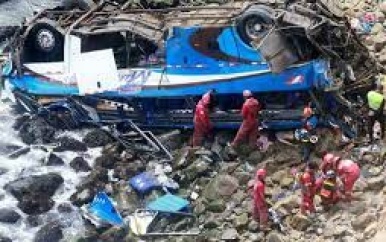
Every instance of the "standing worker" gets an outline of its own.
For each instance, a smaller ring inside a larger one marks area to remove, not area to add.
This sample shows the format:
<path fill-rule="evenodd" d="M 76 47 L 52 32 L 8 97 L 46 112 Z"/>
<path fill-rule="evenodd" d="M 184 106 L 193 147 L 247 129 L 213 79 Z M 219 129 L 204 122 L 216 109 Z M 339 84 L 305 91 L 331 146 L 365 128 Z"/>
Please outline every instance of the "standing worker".
<path fill-rule="evenodd" d="M 195 147 L 196 146 L 201 146 L 205 138 L 208 138 L 212 132 L 213 126 L 210 120 L 210 113 L 215 103 L 215 90 L 212 89 L 203 95 L 201 99 L 197 104 L 195 109 L 194 120 L 194 129 L 192 145 Z"/>
<path fill-rule="evenodd" d="M 381 139 L 384 139 L 385 128 L 384 119 L 384 111 L 385 99 L 383 95 L 383 86 L 379 84 L 375 90 L 369 91 L 367 94 L 367 98 L 369 111 L 368 115 L 369 119 L 368 125 L 369 123 L 368 130 L 369 134 L 370 142 L 373 142 L 374 139 L 373 134 L 373 129 L 376 121 L 380 122 L 381 132 Z"/>
<path fill-rule="evenodd" d="M 311 213 L 313 213 L 316 211 L 314 203 L 314 199 L 316 192 L 316 184 L 315 171 L 316 173 L 318 167 L 316 163 L 314 162 L 309 162 L 304 173 L 300 175 L 299 180 L 301 187 L 302 197 L 300 209 L 302 214 L 306 215 L 307 211 Z"/>
<path fill-rule="evenodd" d="M 310 158 L 311 154 L 311 152 L 315 149 L 315 145 L 318 140 L 316 135 L 315 134 L 315 130 L 318 123 L 318 118 L 315 116 L 313 111 L 309 103 L 303 110 L 303 125 L 302 129 L 299 129 L 295 131 L 295 138 L 299 140 L 301 143 L 301 151 L 302 161 L 304 162 L 308 162 Z"/>
<path fill-rule="evenodd" d="M 261 106 L 259 102 L 254 98 L 250 90 L 243 90 L 243 97 L 245 101 L 242 107 L 241 115 L 242 114 L 243 121 L 232 143 L 232 147 L 238 147 L 243 141 L 248 140 L 248 144 L 253 148 L 257 147 L 258 129 L 258 119 L 257 121 L 259 111 L 261 110 Z"/>
<path fill-rule="evenodd" d="M 253 215 L 256 220 L 259 220 L 261 230 L 262 229 L 267 229 L 268 224 L 268 209 L 267 204 L 265 198 L 265 184 L 266 170 L 264 169 L 258 169 L 256 173 L 255 182 L 254 186 L 253 193 L 254 206 Z"/>

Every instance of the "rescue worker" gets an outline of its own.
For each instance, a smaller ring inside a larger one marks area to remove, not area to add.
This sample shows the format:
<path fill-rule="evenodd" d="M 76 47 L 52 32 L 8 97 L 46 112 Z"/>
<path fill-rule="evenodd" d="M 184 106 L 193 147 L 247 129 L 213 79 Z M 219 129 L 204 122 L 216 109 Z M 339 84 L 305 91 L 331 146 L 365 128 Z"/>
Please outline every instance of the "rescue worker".
<path fill-rule="evenodd" d="M 215 104 L 215 90 L 212 89 L 203 95 L 201 99 L 197 104 L 195 109 L 194 120 L 194 130 L 192 143 L 193 147 L 197 146 L 201 146 L 205 138 L 207 138 L 211 135 L 213 127 L 213 126 L 210 120 L 210 113 L 212 110 Z"/>
<path fill-rule="evenodd" d="M 358 164 L 351 160 L 347 159 L 342 160 L 341 158 L 334 160 L 334 169 L 337 174 L 342 182 L 343 184 L 343 191 L 344 201 L 350 202 L 352 198 L 352 192 L 355 182 L 359 179 L 360 175 L 360 169 L 358 165 Z"/>
<path fill-rule="evenodd" d="M 258 169 L 256 173 L 255 182 L 253 190 L 253 194 L 254 206 L 253 215 L 256 220 L 259 220 L 260 226 L 260 228 L 264 230 L 268 228 L 268 209 L 267 204 L 265 198 L 265 184 L 266 170 L 264 169 Z"/>
<path fill-rule="evenodd" d="M 322 176 L 321 181 L 317 181 L 320 185 L 320 190 L 319 194 L 321 198 L 321 203 L 324 209 L 327 209 L 332 205 L 336 204 L 339 200 L 340 196 L 339 195 L 338 181 L 335 172 L 332 170 L 328 170 L 325 175 Z"/>
<path fill-rule="evenodd" d="M 368 116 L 369 120 L 368 123 L 368 130 L 369 134 L 370 142 L 373 142 L 374 139 L 373 134 L 373 129 L 376 121 L 380 122 L 381 132 L 381 139 L 384 139 L 385 128 L 384 117 L 384 111 L 385 99 L 383 93 L 383 87 L 382 85 L 378 85 L 376 89 L 368 92 L 367 95 L 367 99 L 369 111 Z"/>
<path fill-rule="evenodd" d="M 353 187 L 356 181 L 360 175 L 360 169 L 357 163 L 351 160 L 346 159 L 342 160 L 340 156 L 335 156 L 330 153 L 328 153 L 323 156 L 323 161 L 320 168 L 325 175 L 327 171 L 332 169 L 336 173 L 343 184 L 343 191 L 344 201 L 351 201 Z"/>
<path fill-rule="evenodd" d="M 243 141 L 248 140 L 248 145 L 254 148 L 257 147 L 258 129 L 258 119 L 257 121 L 259 111 L 261 110 L 261 106 L 259 102 L 254 98 L 250 90 L 243 90 L 243 97 L 245 101 L 242 107 L 241 113 L 243 118 L 243 121 L 231 145 L 234 148 L 239 146 Z"/>
<path fill-rule="evenodd" d="M 302 196 L 300 209 L 302 214 L 306 215 L 308 213 L 306 212 L 313 213 L 315 212 L 314 198 L 316 193 L 316 181 L 315 174 L 318 167 L 316 163 L 314 162 L 309 162 L 305 170 L 301 175 L 300 173 L 299 181 L 301 188 Z"/>
<path fill-rule="evenodd" d="M 312 152 L 315 148 L 315 145 L 317 141 L 317 136 L 315 135 L 315 131 L 318 121 L 318 120 L 309 104 L 304 108 L 303 113 L 303 131 L 307 134 L 305 134 L 307 137 L 300 139 L 301 143 L 301 149 L 302 161 L 304 162 L 308 162 L 310 158 Z"/>

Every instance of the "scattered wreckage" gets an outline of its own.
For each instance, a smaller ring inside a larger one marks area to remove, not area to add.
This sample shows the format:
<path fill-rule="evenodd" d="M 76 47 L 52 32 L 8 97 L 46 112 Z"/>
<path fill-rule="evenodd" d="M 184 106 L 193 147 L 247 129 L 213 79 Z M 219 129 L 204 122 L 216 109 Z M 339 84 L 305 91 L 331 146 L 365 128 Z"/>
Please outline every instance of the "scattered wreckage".
<path fill-rule="evenodd" d="M 247 2 L 233 2 L 218 6 L 181 7 L 161 9 L 143 9 L 102 1 L 88 10 L 67 10 L 55 9 L 42 11 L 24 25 L 11 41 L 12 57 L 6 66 L 10 70 L 7 74 L 17 100 L 27 111 L 47 116 L 48 120 L 71 127 L 76 127 L 84 123 L 95 122 L 100 123 L 128 119 L 140 126 L 168 128 L 191 128 L 195 102 L 209 89 L 216 89 L 218 110 L 211 115 L 216 128 L 237 128 L 241 120 L 239 110 L 242 103 L 241 91 L 248 88 L 257 96 L 264 108 L 261 114 L 264 128 L 273 129 L 298 128 L 301 123 L 302 109 L 306 103 L 312 102 L 326 125 L 334 118 L 334 123 L 340 125 L 349 136 L 355 136 L 360 118 L 355 108 L 361 104 L 361 95 L 373 86 L 380 67 L 357 37 L 342 12 L 331 0 L 317 0 L 315 4 L 302 1 L 267 4 Z"/>

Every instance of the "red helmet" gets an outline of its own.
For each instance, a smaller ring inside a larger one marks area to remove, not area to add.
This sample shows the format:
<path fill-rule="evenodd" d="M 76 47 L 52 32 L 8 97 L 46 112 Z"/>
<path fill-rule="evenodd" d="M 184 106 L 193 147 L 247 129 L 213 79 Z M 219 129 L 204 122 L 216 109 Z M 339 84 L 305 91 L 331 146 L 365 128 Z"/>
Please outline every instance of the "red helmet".
<path fill-rule="evenodd" d="M 328 153 L 324 155 L 323 158 L 323 162 L 332 164 L 335 158 L 336 158 L 332 153 Z"/>
<path fill-rule="evenodd" d="M 266 170 L 264 169 L 258 169 L 256 172 L 256 177 L 263 179 L 266 177 Z"/>

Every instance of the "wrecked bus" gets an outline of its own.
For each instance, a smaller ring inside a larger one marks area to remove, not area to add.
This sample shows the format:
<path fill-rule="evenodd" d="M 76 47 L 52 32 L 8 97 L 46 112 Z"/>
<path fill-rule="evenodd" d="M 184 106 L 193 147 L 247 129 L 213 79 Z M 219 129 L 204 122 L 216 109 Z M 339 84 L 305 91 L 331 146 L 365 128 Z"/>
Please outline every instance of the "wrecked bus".
<path fill-rule="evenodd" d="M 44 113 L 49 117 L 70 126 L 76 126 L 83 122 L 92 121 L 100 122 L 124 119 L 129 119 L 142 126 L 177 128 L 191 128 L 195 104 L 202 94 L 211 89 L 217 90 L 217 109 L 212 115 L 214 126 L 220 128 L 237 128 L 241 120 L 239 110 L 243 102 L 241 93 L 245 89 L 251 90 L 263 105 L 262 118 L 264 127 L 274 129 L 297 128 L 301 122 L 302 108 L 311 101 L 321 117 L 332 116 L 347 123 L 347 115 L 356 114 L 350 111 L 361 93 L 371 87 L 378 72 L 377 64 L 350 28 L 346 19 L 338 8 L 329 1 L 319 0 L 317 5 L 295 1 L 290 5 L 274 4 L 232 3 L 221 6 L 191 7 L 164 9 L 131 9 L 103 2 L 88 10 L 66 10 L 60 9 L 44 10 L 23 26 L 12 41 L 12 57 L 13 69 L 8 78 L 13 87 L 13 93 L 20 104 L 29 111 Z"/>

